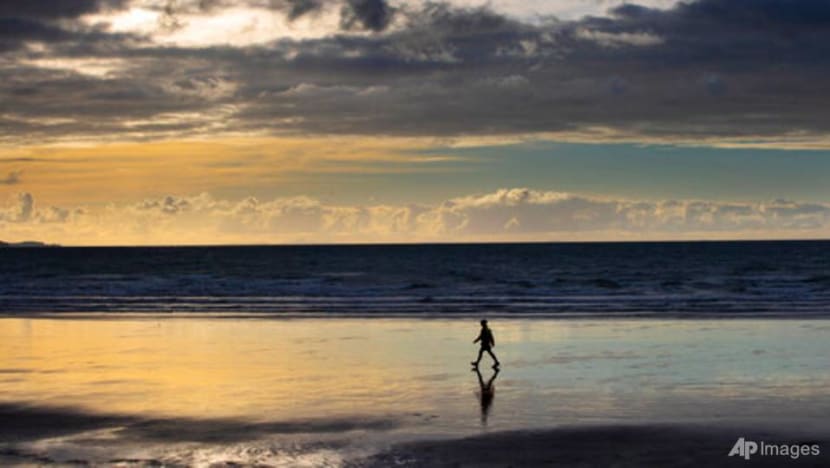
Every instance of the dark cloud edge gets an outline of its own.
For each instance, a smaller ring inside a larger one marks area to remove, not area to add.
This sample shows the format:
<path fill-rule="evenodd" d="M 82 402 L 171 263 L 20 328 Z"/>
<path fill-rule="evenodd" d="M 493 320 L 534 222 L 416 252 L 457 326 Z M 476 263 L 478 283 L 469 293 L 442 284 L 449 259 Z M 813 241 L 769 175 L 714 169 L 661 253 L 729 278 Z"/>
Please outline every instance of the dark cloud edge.
<path fill-rule="evenodd" d="M 573 21 L 546 20 L 538 24 L 525 23 L 484 8 L 456 8 L 443 3 L 429 3 L 417 11 L 395 7 L 382 0 L 348 0 L 341 3 L 343 32 L 325 38 L 301 41 L 283 40 L 253 47 L 152 47 L 141 37 L 109 34 L 102 30 L 69 31 L 49 23 L 40 30 L 29 16 L 15 19 L 19 31 L 0 39 L 0 49 L 19 63 L 5 70 L 27 76 L 0 88 L 8 104 L 0 107 L 0 141 L 12 142 L 82 137 L 136 139 L 176 138 L 221 133 L 287 135 L 354 135 L 428 137 L 534 136 L 579 141 L 647 141 L 695 144 L 823 146 L 830 138 L 830 86 L 823 78 L 830 69 L 830 2 L 697 0 L 663 10 L 628 4 L 609 10 L 609 17 L 588 17 Z M 65 73 L 61 76 L 19 62 L 29 56 L 8 47 L 40 36 L 57 57 L 121 59 L 145 64 L 104 80 Z M 295 1 L 268 1 L 269 6 L 301 16 L 332 6 L 330 2 Z M 230 110 L 223 122 L 164 121 L 156 117 L 173 113 L 211 113 L 218 109 Z M 224 83 L 236 86 L 231 93 L 210 95 Z M 41 119 L 62 117 L 68 123 L 43 125 Z M 123 121 L 157 120 L 125 128 Z M 352 29 L 375 31 L 368 35 L 347 33 Z M 218 9 L 218 1 L 199 6 Z"/>

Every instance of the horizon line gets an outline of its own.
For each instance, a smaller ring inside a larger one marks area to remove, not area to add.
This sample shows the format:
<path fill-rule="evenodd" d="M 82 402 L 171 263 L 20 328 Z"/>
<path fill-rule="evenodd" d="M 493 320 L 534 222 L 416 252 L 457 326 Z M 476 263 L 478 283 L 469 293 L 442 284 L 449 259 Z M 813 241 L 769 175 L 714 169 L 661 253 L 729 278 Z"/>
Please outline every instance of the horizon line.
<path fill-rule="evenodd" d="M 650 240 L 543 240 L 513 241 L 424 241 L 402 242 L 337 242 L 327 243 L 321 242 L 299 243 L 244 243 L 236 244 L 232 243 L 224 244 L 111 244 L 87 245 L 48 243 L 40 241 L 0 241 L 0 248 L 32 249 L 49 248 L 196 248 L 219 247 L 341 247 L 388 246 L 450 246 L 473 245 L 524 245 L 547 244 L 644 244 L 677 243 L 736 243 L 789 242 L 830 242 L 830 238 L 793 238 L 745 239 L 672 239 Z"/>

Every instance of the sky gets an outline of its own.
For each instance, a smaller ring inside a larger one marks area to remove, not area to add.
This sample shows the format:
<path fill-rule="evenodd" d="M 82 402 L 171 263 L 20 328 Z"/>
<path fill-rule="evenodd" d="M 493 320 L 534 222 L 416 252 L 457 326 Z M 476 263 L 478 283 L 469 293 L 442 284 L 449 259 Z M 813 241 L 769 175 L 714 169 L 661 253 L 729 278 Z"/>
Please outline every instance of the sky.
<path fill-rule="evenodd" d="M 36 240 L 67 245 L 311 243 L 830 238 L 830 11 L 830 0 L 490 0 L 75 0 L 0 2 L 0 241 Z"/>

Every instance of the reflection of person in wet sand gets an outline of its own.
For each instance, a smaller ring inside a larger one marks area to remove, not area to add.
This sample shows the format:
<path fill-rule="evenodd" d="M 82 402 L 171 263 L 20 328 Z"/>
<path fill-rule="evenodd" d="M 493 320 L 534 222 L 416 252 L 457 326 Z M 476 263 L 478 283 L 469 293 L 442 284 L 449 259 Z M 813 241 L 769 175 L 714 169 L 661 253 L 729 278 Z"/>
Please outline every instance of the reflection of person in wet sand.
<path fill-rule="evenodd" d="M 494 382 L 500 370 L 496 367 L 493 374 L 487 382 L 485 383 L 479 370 L 476 366 L 475 371 L 479 381 L 480 389 L 481 419 L 482 425 L 486 425 L 489 411 L 493 401 L 495 392 Z"/>
<path fill-rule="evenodd" d="M 495 346 L 495 342 L 493 334 L 489 327 L 488 328 L 487 320 L 481 320 L 481 330 L 479 336 L 472 342 L 475 343 L 480 342 L 480 348 L 477 360 L 470 363 L 477 367 L 485 351 L 489 354 L 495 362 L 493 368 L 497 369 L 500 365 L 498 359 L 492 351 L 492 347 Z"/>

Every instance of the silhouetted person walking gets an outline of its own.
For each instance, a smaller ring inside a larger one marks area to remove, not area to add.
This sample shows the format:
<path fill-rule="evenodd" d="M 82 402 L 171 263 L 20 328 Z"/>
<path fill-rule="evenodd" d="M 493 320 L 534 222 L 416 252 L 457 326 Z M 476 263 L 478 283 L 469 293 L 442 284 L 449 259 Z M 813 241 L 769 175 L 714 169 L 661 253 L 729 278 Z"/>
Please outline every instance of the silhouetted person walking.
<path fill-rule="evenodd" d="M 479 394 L 481 409 L 481 421 L 482 425 L 486 426 L 490 408 L 494 398 L 495 391 L 494 382 L 499 372 L 498 367 L 495 367 L 494 373 L 486 383 L 485 382 L 482 375 L 476 366 L 475 371 L 477 375 L 480 387 L 480 394 Z"/>
<path fill-rule="evenodd" d="M 493 334 L 487 324 L 487 320 L 481 320 L 481 330 L 479 336 L 472 343 L 480 342 L 480 348 L 477 360 L 470 363 L 477 367 L 485 351 L 491 356 L 495 363 L 493 368 L 498 368 L 500 364 L 496 356 L 492 351 L 492 347 L 495 346 L 495 342 Z"/>

